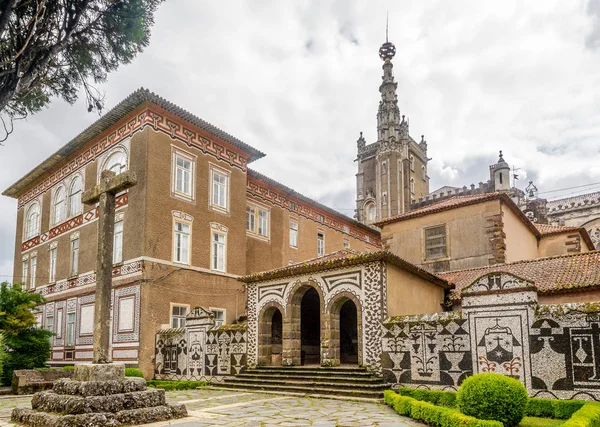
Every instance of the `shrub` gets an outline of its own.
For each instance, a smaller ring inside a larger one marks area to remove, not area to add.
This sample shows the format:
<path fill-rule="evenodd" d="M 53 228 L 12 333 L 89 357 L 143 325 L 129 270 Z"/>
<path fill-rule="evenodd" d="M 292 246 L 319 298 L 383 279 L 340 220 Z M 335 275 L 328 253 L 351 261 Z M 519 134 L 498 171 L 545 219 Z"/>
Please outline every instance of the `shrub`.
<path fill-rule="evenodd" d="M 583 407 L 586 402 L 582 401 L 574 400 L 541 399 L 537 398 L 529 398 L 525 411 L 525 416 L 561 419 L 568 419 L 576 412 Z"/>
<path fill-rule="evenodd" d="M 391 391 L 383 395 L 388 405 L 393 404 L 394 409 L 401 415 L 409 416 L 414 419 L 425 422 L 431 426 L 440 427 L 503 427 L 499 421 L 481 420 L 462 414 L 456 410 L 446 407 L 440 407 L 424 401 L 420 401 L 408 396 L 402 396 Z"/>
<path fill-rule="evenodd" d="M 429 402 L 433 404 L 452 408 L 456 406 L 456 392 L 448 391 L 406 388 L 399 388 L 398 393 L 403 396 L 408 396 L 415 399 Z"/>
<path fill-rule="evenodd" d="M 68 366 L 64 366 L 61 368 L 65 371 L 74 371 L 74 368 L 76 368 L 72 365 L 66 365 Z"/>
<path fill-rule="evenodd" d="M 524 416 L 528 398 L 527 391 L 520 381 L 500 374 L 490 373 L 484 373 L 468 377 L 462 384 L 457 394 L 456 402 L 461 411 L 466 415 L 472 416 L 481 420 L 494 420 L 502 422 L 507 427 L 517 426 Z"/>
<path fill-rule="evenodd" d="M 595 427 L 600 426 L 600 405 L 591 403 L 592 404 L 586 404 L 573 414 L 573 416 L 564 423 L 561 427 Z"/>
<path fill-rule="evenodd" d="M 144 377 L 142 372 L 139 369 L 135 368 L 125 368 L 125 376 L 128 377 L 139 377 L 143 378 Z"/>

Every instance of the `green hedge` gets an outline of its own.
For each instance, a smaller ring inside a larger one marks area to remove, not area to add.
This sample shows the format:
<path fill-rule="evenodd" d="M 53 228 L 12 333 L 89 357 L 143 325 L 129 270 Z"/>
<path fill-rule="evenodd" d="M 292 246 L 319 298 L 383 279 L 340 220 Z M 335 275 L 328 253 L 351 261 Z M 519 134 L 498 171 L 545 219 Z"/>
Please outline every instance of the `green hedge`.
<path fill-rule="evenodd" d="M 204 387 L 211 384 L 206 381 L 181 381 L 159 380 L 148 380 L 147 384 L 149 387 L 165 389 L 166 391 L 187 390 L 195 389 L 199 387 Z"/>
<path fill-rule="evenodd" d="M 401 415 L 408 416 L 416 420 L 422 421 L 431 426 L 438 427 L 503 427 L 502 423 L 495 421 L 479 420 L 475 418 L 467 416 L 453 409 L 447 407 L 437 406 L 429 402 L 417 400 L 411 397 L 400 395 L 389 390 L 384 393 L 384 399 L 387 404 L 391 406 Z"/>
<path fill-rule="evenodd" d="M 568 400 L 529 398 L 525 411 L 525 416 L 533 417 L 550 418 L 566 420 L 570 418 L 573 414 L 583 407 L 588 402 L 577 400 Z M 410 397 L 438 405 L 452 408 L 456 408 L 456 392 L 452 391 L 447 391 L 420 389 L 402 387 L 397 391 L 400 395 Z"/>
<path fill-rule="evenodd" d="M 573 416 L 566 421 L 561 427 L 600 427 L 600 405 L 596 403 L 589 403 L 586 404 L 573 414 Z"/>
<path fill-rule="evenodd" d="M 144 377 L 142 372 L 139 369 L 135 368 L 125 368 L 125 376 L 128 377 L 139 377 L 143 378 Z"/>

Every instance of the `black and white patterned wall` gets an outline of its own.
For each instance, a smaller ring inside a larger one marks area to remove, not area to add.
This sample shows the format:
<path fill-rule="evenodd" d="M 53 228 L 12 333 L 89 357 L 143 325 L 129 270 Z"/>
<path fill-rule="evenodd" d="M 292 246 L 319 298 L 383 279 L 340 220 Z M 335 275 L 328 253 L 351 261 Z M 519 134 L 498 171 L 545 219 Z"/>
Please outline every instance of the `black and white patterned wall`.
<path fill-rule="evenodd" d="M 516 378 L 525 384 L 531 396 L 567 399 L 583 399 L 600 400 L 600 303 L 549 305 L 538 305 L 536 290 L 532 283 L 507 274 L 489 274 L 462 291 L 462 312 L 452 312 L 387 319 L 382 328 L 382 362 L 384 378 L 389 383 L 439 389 L 456 389 L 467 376 L 482 372 L 496 372 Z"/>

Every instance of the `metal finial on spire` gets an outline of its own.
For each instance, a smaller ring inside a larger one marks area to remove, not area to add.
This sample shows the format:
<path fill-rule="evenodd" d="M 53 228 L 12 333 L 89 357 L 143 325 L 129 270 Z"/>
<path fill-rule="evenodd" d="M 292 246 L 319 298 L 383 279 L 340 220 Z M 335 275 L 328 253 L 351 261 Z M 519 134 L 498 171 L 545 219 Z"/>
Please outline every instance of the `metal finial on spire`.
<path fill-rule="evenodd" d="M 389 42 L 388 37 L 388 32 L 389 16 L 389 11 L 387 11 L 386 20 L 386 42 Z"/>
<path fill-rule="evenodd" d="M 380 47 L 379 51 L 379 55 L 381 59 L 385 61 L 387 60 L 391 60 L 394 56 L 396 52 L 396 49 L 393 43 L 389 42 L 389 10 L 386 17 L 386 40 L 384 44 Z"/>

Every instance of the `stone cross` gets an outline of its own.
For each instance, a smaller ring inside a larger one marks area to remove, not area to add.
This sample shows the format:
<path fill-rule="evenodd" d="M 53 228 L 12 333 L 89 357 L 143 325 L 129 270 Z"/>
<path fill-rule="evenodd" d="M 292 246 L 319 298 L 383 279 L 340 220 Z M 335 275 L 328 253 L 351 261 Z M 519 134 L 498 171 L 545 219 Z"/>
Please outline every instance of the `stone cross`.
<path fill-rule="evenodd" d="M 96 278 L 94 328 L 93 364 L 111 363 L 110 346 L 110 317 L 112 282 L 113 244 L 116 194 L 137 184 L 137 177 L 135 172 L 127 171 L 117 175 L 113 172 L 106 170 L 101 173 L 100 183 L 82 194 L 82 201 L 86 204 L 99 203 L 98 230 L 98 240 Z"/>

